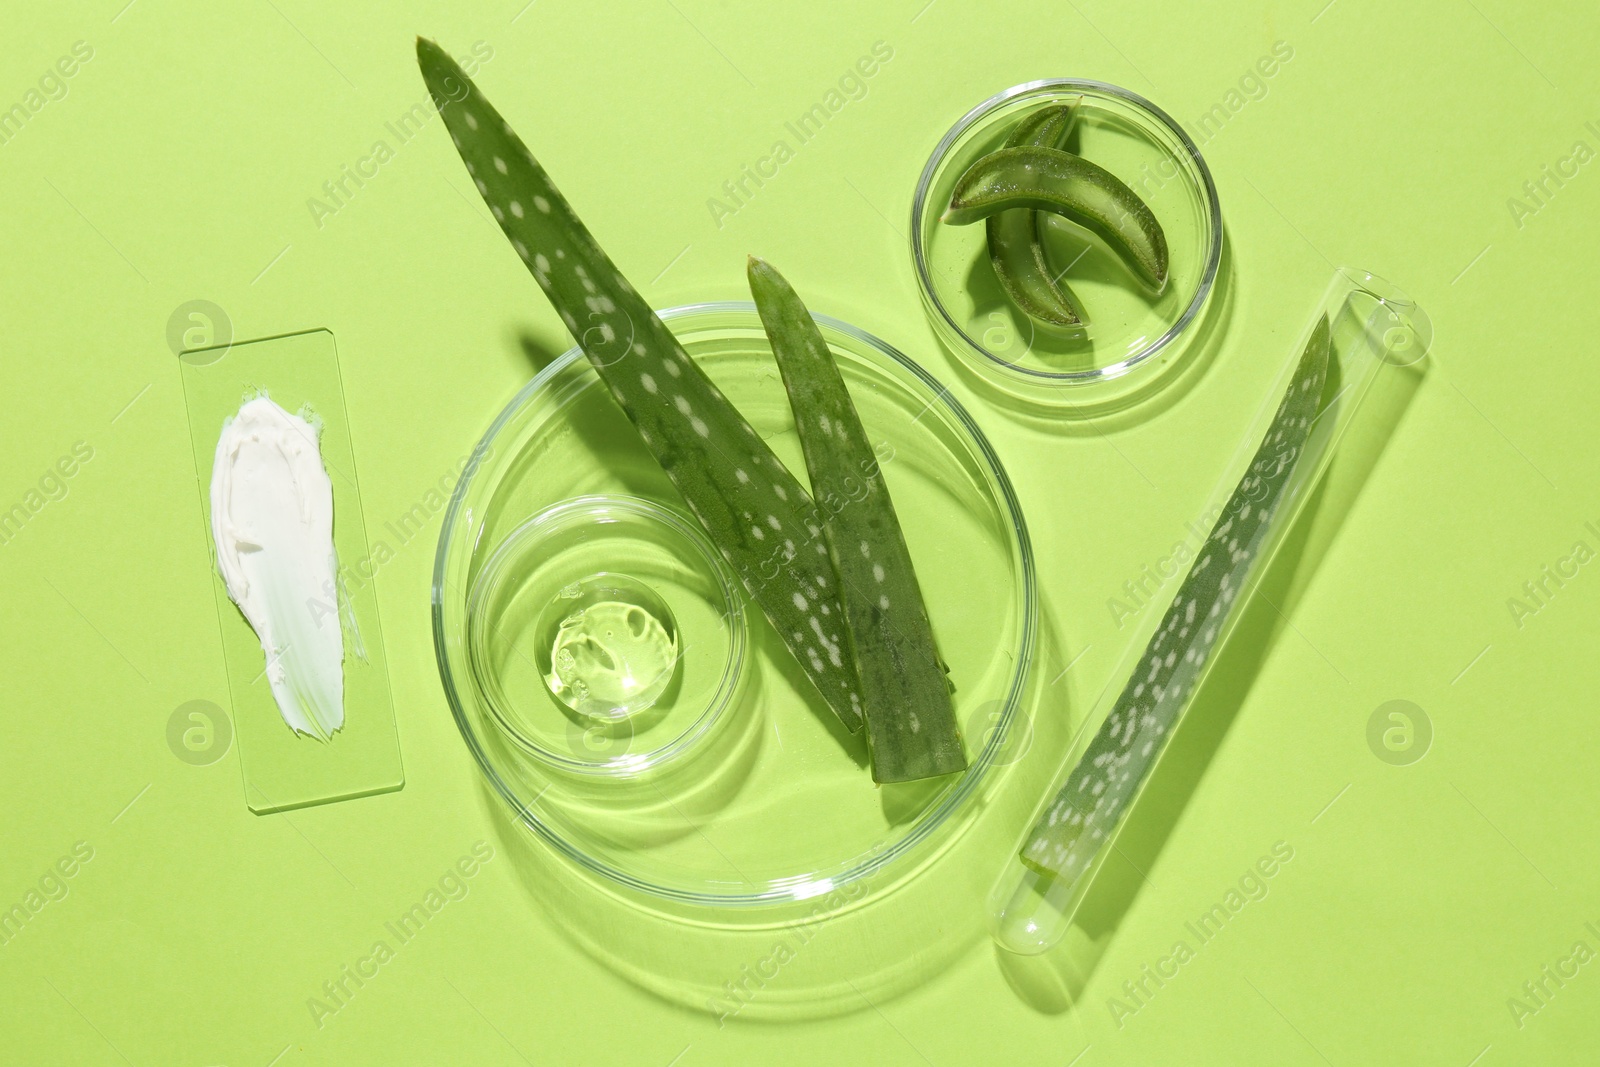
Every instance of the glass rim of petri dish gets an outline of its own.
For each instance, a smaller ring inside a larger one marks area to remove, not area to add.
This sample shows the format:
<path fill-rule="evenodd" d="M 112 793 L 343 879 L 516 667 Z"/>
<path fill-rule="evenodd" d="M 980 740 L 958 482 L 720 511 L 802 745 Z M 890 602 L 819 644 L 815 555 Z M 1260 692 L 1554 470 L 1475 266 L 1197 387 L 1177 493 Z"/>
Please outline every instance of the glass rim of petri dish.
<path fill-rule="evenodd" d="M 621 495 L 593 494 L 571 498 L 547 507 L 521 524 L 497 547 L 473 581 L 467 597 L 467 655 L 472 683 L 504 735 L 529 755 L 557 772 L 582 776 L 632 777 L 654 770 L 691 752 L 717 725 L 737 693 L 747 660 L 748 634 L 743 605 L 730 570 L 700 529 L 672 510 L 642 498 Z M 692 552 L 692 559 L 682 561 L 711 581 L 717 608 L 725 624 L 727 645 L 720 677 L 711 697 L 684 729 L 653 749 L 590 762 L 554 750 L 530 735 L 513 712 L 495 671 L 483 662 L 484 629 L 489 623 L 489 603 L 505 580 L 510 566 L 556 534 L 574 525 L 615 522 L 618 513 L 659 526 Z"/>

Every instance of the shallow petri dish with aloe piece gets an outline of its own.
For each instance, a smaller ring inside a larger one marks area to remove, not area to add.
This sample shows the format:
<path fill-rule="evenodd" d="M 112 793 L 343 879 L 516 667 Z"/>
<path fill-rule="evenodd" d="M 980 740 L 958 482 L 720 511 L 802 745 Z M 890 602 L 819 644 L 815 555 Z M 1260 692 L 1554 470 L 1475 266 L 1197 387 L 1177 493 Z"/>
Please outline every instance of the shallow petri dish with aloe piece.
<path fill-rule="evenodd" d="M 1037 591 L 1022 513 L 999 461 L 971 418 L 933 378 L 896 349 L 844 323 L 816 316 L 871 440 L 900 517 L 966 733 L 967 771 L 903 785 L 873 784 L 863 733 L 849 734 L 796 667 L 786 646 L 717 559 L 674 488 L 589 363 L 576 349 L 552 362 L 513 400 L 484 436 L 449 505 L 436 561 L 432 603 L 436 652 L 444 687 L 462 736 L 507 812 L 567 866 L 609 890 L 702 923 L 769 924 L 811 914 L 824 899 L 870 902 L 959 839 L 1012 768 L 1000 755 L 1024 709 L 1034 654 Z M 728 303 L 676 309 L 661 316 L 685 348 L 792 471 L 805 471 L 788 396 L 754 306 Z"/>
<path fill-rule="evenodd" d="M 1141 96 L 1107 83 L 1055 78 L 1016 86 L 984 101 L 961 118 L 940 141 L 921 173 L 913 200 L 911 250 L 926 309 L 943 343 L 985 379 L 1033 399 L 1098 402 L 1144 389 L 1181 361 L 1211 296 L 1221 259 L 1223 232 L 1216 186 L 1196 145 L 1169 115 Z M 1156 287 L 1104 240 L 1061 214 L 1039 212 L 1038 240 L 1050 272 L 1068 287 L 1084 313 L 1082 325 L 1068 327 L 1045 322 L 1019 308 L 994 272 L 984 224 L 956 225 L 941 220 L 959 181 L 977 161 L 1004 147 L 1012 133 L 1031 116 L 1062 105 L 1073 105 L 1073 120 L 1063 149 L 1108 171 L 1147 205 L 1164 235 L 1168 259 L 1165 279 Z"/>

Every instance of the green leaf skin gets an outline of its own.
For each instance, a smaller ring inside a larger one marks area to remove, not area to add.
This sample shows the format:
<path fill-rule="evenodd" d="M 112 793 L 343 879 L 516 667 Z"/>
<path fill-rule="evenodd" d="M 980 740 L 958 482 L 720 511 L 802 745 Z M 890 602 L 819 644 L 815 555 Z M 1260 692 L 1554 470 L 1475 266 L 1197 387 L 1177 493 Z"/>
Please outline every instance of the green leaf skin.
<path fill-rule="evenodd" d="M 1320 405 L 1329 359 L 1329 326 L 1325 317 L 1316 328 L 1253 462 L 1229 499 L 1161 623 L 1110 712 L 1052 804 L 1030 834 L 1019 858 L 1039 873 L 1070 879 L 1081 877 L 1105 842 L 1115 831 L 1170 736 L 1267 534 L 1304 448 Z"/>
<path fill-rule="evenodd" d="M 469 173 L 513 246 L 666 473 L 830 707 L 853 733 L 863 725 L 857 679 L 842 638 L 843 616 L 819 516 L 810 496 L 682 347 L 604 253 L 522 142 L 450 57 L 431 41 L 418 39 L 418 60 L 425 82 Z M 811 623 L 820 616 L 826 624 L 819 632 Z"/>
<path fill-rule="evenodd" d="M 1070 289 L 1056 278 L 1042 245 L 1040 213 L 1027 207 L 995 213 L 986 219 L 986 238 L 991 264 L 1005 293 L 1018 308 L 1035 320 L 1066 329 L 1082 328 L 1085 316 Z M 1012 131 L 1004 147 L 1031 145 L 1061 149 L 1075 121 L 1078 102 L 1041 109 L 1023 120 Z"/>
<path fill-rule="evenodd" d="M 1164 232 L 1146 203 L 1114 175 L 1090 161 L 1062 150 L 1035 146 L 1004 147 L 979 159 L 958 179 L 942 221 L 954 225 L 966 225 L 1005 210 L 1031 208 L 1061 215 L 1098 235 L 1124 259 L 1145 282 L 1158 290 L 1164 286 L 1168 275 L 1168 248 Z"/>
<path fill-rule="evenodd" d="M 748 267 L 749 284 L 788 392 L 814 495 L 824 504 L 826 542 L 840 582 L 847 632 L 860 683 L 875 782 L 893 784 L 963 771 L 967 763 L 946 677 L 936 650 L 930 621 L 895 511 L 873 450 L 831 352 L 801 299 L 772 266 L 751 256 Z"/>

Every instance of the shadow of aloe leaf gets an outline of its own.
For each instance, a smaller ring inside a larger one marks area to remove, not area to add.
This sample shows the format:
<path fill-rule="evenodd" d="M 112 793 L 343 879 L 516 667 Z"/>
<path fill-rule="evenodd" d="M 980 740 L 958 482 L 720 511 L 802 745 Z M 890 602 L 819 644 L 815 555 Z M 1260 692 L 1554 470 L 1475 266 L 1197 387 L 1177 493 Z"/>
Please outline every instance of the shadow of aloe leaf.
<path fill-rule="evenodd" d="M 568 349 L 550 344 L 528 331 L 523 331 L 518 336 L 518 344 L 529 365 L 536 374 L 557 360 Z"/>
<path fill-rule="evenodd" d="M 890 783 L 879 786 L 880 803 L 885 817 L 889 824 L 897 826 L 910 822 L 918 817 L 940 796 L 950 784 L 950 777 L 946 776 L 901 783 Z"/>
<path fill-rule="evenodd" d="M 852 734 L 830 709 L 823 698 L 770 623 L 758 610 L 747 610 L 750 623 L 751 643 L 757 657 L 770 667 L 799 698 L 849 757 L 864 771 L 871 764 L 864 730 Z"/>
<path fill-rule="evenodd" d="M 602 461 L 621 492 L 663 504 L 685 514 L 687 509 L 680 494 L 639 436 L 637 430 L 595 376 L 585 378 L 587 394 L 582 401 L 572 405 L 569 423 L 572 431 L 590 452 Z M 565 355 L 527 332 L 519 336 L 519 343 L 530 366 L 537 374 Z"/>

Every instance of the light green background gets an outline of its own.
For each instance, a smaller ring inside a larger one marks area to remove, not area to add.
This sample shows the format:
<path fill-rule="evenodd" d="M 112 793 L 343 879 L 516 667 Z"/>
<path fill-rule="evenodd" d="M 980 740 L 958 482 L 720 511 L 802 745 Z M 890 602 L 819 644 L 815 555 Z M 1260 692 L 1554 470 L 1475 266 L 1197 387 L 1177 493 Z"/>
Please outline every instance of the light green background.
<path fill-rule="evenodd" d="M 1593 842 L 1597 588 L 1588 564 L 1519 627 L 1506 602 L 1600 527 L 1594 249 L 1600 245 L 1600 182 L 1589 164 L 1519 226 L 1506 202 L 1582 141 L 1600 149 L 1593 7 L 1490 0 L 1110 3 L 735 4 L 724 0 L 345 5 L 102 0 L 10 11 L 0 49 L 0 107 L 9 107 L 81 39 L 95 55 L 0 151 L 5 228 L 0 509 L 19 501 L 79 441 L 94 454 L 0 551 L 7 712 L 0 741 L 0 908 L 16 903 L 80 840 L 94 855 L 0 953 L 0 1060 L 25 1064 L 570 1063 L 1037 1063 L 1540 1064 L 1589 1062 L 1599 1030 L 1600 964 L 1589 962 L 1519 1027 L 1506 1001 L 1600 926 L 1600 871 Z M 1012 471 L 1034 531 L 1053 622 L 1077 663 L 1057 685 L 1081 709 L 1124 651 L 1105 599 L 1175 539 L 1337 263 L 1372 269 L 1412 292 L 1437 325 L 1436 365 L 1273 642 L 1233 719 L 1214 725 L 1208 767 L 1171 808 L 1172 828 L 1078 1008 L 1047 1015 L 1013 994 L 986 944 L 911 995 L 821 1023 L 727 1026 L 641 993 L 569 944 L 498 856 L 336 1016 L 316 1026 L 305 1002 L 495 825 L 436 680 L 426 602 L 438 518 L 376 576 L 406 771 L 402 793 L 263 818 L 245 810 L 236 750 L 209 767 L 181 763 L 165 742 L 173 708 L 227 694 L 177 363 L 164 341 L 172 309 L 199 296 L 225 307 L 241 340 L 324 326 L 337 338 L 369 530 L 402 516 L 447 474 L 529 373 L 519 333 L 565 347 L 559 323 L 484 212 L 440 128 L 401 146 L 384 125 L 426 99 L 411 53 L 417 31 L 461 54 L 480 39 L 495 50 L 479 78 L 653 304 L 741 296 L 743 254 L 767 255 L 823 310 L 895 341 L 969 399 Z M 1105 78 L 1149 95 L 1192 128 L 1281 39 L 1295 54 L 1204 146 L 1222 193 L 1235 273 L 1227 344 L 1200 382 L 1155 420 L 1123 431 L 1052 433 L 979 404 L 922 319 L 904 236 L 913 182 L 933 143 L 966 108 L 1005 86 L 1048 75 Z M 1270 889 L 1120 1028 L 1106 1002 L 1280 839 L 1295 849 Z M 881 39 L 895 56 L 749 203 L 717 225 L 705 203 Z M 1387 766 L 1367 748 L 1367 717 L 1395 697 L 1416 701 L 1434 722 L 1433 749 L 1414 766 Z M 320 229 L 305 202 L 384 138 L 396 154 Z"/>

